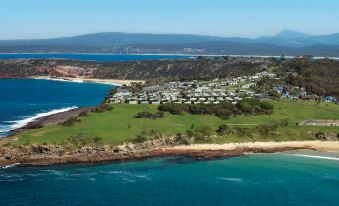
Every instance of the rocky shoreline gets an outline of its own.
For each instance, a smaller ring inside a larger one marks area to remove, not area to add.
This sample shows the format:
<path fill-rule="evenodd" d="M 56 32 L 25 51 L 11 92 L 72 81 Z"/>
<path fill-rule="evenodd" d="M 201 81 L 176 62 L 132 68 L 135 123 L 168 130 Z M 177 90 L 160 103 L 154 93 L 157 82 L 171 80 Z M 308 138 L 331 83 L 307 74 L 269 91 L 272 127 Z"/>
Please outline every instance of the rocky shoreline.
<path fill-rule="evenodd" d="M 83 108 L 78 108 L 72 109 L 68 111 L 58 113 L 38 118 L 24 126 L 18 129 L 10 131 L 10 135 L 8 136 L 13 136 L 20 132 L 27 131 L 27 130 L 39 128 L 47 126 L 59 124 L 64 122 L 73 117 L 77 117 L 82 114 L 89 112 L 94 111 L 95 107 L 81 107 Z"/>
<path fill-rule="evenodd" d="M 91 145 L 73 148 L 69 145 L 62 146 L 56 145 L 33 145 L 21 146 L 1 145 L 0 150 L 0 167 L 5 167 L 9 165 L 36 166 L 66 164 L 91 163 L 110 162 L 115 162 L 137 160 L 165 156 L 186 156 L 201 159 L 236 157 L 249 153 L 272 153 L 296 150 L 301 150 L 305 149 L 310 150 L 316 150 L 318 149 L 305 145 L 288 146 L 284 145 L 271 147 L 258 146 L 254 147 L 240 146 L 232 148 L 194 148 L 194 145 L 190 146 L 179 146 L 174 137 L 161 138 L 163 139 L 150 140 L 143 143 L 134 144 L 128 143 L 119 146 L 99 145 Z"/>

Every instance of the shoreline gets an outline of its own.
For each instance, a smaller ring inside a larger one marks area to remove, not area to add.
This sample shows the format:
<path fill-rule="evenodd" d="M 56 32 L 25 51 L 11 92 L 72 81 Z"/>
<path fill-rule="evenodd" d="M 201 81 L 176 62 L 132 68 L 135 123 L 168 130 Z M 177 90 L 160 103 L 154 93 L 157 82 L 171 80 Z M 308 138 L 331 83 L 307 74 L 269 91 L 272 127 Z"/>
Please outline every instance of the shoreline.
<path fill-rule="evenodd" d="M 30 79 L 45 80 L 56 81 L 61 81 L 79 83 L 90 83 L 105 84 L 115 86 L 129 85 L 132 83 L 140 83 L 144 84 L 146 82 L 142 80 L 129 80 L 111 79 L 105 79 L 89 78 L 75 77 L 77 78 L 67 77 L 61 77 L 53 78 L 49 76 L 33 76 L 31 77 L 27 77 Z"/>
<path fill-rule="evenodd" d="M 77 117 L 82 113 L 90 112 L 94 110 L 96 106 L 88 107 L 77 107 L 73 106 L 75 107 L 70 107 L 62 109 L 51 110 L 50 112 L 36 114 L 35 116 L 25 119 L 17 121 L 20 122 L 24 122 L 24 124 L 20 125 L 20 127 L 15 128 L 9 131 L 9 135 L 2 138 L 7 138 L 15 135 L 20 132 L 27 131 L 27 130 L 39 128 L 47 126 L 59 124 L 64 122 L 73 117 Z"/>
<path fill-rule="evenodd" d="M 49 119 L 54 116 L 59 115 L 63 113 L 66 114 L 70 114 L 74 111 L 76 110 L 80 110 L 82 109 L 75 106 L 71 106 L 73 107 L 69 107 L 58 109 L 53 109 L 47 112 L 45 112 L 37 113 L 29 117 L 22 119 L 14 121 L 12 121 L 13 125 L 10 125 L 10 129 L 6 131 L 2 131 L 3 133 L 7 133 L 8 134 L 4 136 L 0 136 L 0 139 L 5 138 L 17 133 L 17 132 L 26 130 L 30 128 L 37 128 L 48 124 L 48 119 Z"/>
<path fill-rule="evenodd" d="M 67 77 L 61 77 L 53 78 L 49 76 L 24 76 L 20 77 L 4 76 L 5 77 L 0 77 L 0 81 L 2 79 L 30 79 L 39 80 L 58 81 L 64 82 L 81 83 L 88 83 L 103 84 L 120 87 L 120 86 L 124 85 L 124 84 L 128 86 L 129 85 L 132 83 L 140 83 L 144 84 L 145 82 L 145 80 L 132 80 L 112 79 L 105 79 L 91 78 L 75 77 L 77 78 Z"/>
<path fill-rule="evenodd" d="M 0 147 L 0 169 L 11 165 L 30 166 L 41 166 L 71 164 L 93 163 L 110 163 L 141 160 L 158 157 L 171 156 L 185 156 L 204 160 L 219 158 L 226 158 L 237 157 L 251 153 L 273 153 L 306 150 L 324 152 L 339 152 L 339 141 L 329 141 L 325 142 L 319 141 L 300 141 L 278 142 L 257 142 L 243 143 L 213 144 L 179 145 L 174 141 L 174 136 L 162 139 L 154 140 L 150 140 L 143 143 L 135 144 L 127 143 L 119 146 L 101 145 L 92 146 L 88 145 L 80 148 L 68 150 L 67 147 L 58 145 L 31 145 L 14 147 L 6 146 Z"/>

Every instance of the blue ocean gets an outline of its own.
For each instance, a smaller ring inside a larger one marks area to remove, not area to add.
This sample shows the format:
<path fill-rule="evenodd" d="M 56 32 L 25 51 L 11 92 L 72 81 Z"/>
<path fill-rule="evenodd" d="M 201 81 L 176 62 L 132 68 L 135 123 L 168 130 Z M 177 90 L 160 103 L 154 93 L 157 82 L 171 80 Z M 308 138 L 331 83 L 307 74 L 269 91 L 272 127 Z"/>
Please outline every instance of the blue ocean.
<path fill-rule="evenodd" d="M 85 106 L 94 106 L 100 104 L 103 99 L 112 87 L 111 85 L 88 83 L 80 83 L 57 81 L 25 79 L 0 79 L 0 136 L 4 136 L 8 134 L 8 131 L 21 127 L 38 117 L 44 116 L 50 114 L 68 110 L 73 108 Z"/>
<path fill-rule="evenodd" d="M 269 206 L 337 206 L 339 201 L 339 158 L 333 154 L 314 153 L 309 156 L 301 156 L 289 153 L 265 155 L 267 154 L 250 155 L 234 158 L 205 161 L 198 161 L 190 158 L 180 157 L 157 158 L 143 161 L 96 165 L 76 165 L 37 167 L 16 167 L 0 170 L 0 205 L 8 206 L 21 205 L 51 206 L 62 205 L 108 205 L 131 206 L 187 206 L 191 205 L 198 206 L 223 206 L 227 205 L 248 206 L 262 205 Z M 328 159 L 317 159 L 318 156 L 329 156 Z"/>

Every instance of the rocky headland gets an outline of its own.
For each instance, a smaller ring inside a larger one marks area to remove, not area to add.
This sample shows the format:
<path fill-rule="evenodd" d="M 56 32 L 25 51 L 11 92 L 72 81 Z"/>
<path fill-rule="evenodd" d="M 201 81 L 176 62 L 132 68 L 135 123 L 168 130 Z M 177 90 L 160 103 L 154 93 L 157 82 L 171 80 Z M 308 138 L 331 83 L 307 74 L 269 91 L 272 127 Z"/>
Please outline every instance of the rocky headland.
<path fill-rule="evenodd" d="M 120 146 L 104 145 L 88 145 L 74 148 L 72 145 L 39 145 L 35 144 L 31 145 L 14 146 L 8 141 L 0 146 L 0 167 L 4 167 L 10 165 L 47 165 L 64 164 L 87 163 L 112 162 L 144 159 L 163 156 L 187 156 L 200 159 L 223 158 L 240 156 L 249 153 L 272 153 L 297 150 L 337 151 L 339 151 L 339 142 L 304 141 L 288 142 L 262 142 L 246 143 L 214 144 L 180 145 L 176 142 L 175 137 L 160 138 L 162 139 L 151 140 L 141 143 L 126 143 Z"/>

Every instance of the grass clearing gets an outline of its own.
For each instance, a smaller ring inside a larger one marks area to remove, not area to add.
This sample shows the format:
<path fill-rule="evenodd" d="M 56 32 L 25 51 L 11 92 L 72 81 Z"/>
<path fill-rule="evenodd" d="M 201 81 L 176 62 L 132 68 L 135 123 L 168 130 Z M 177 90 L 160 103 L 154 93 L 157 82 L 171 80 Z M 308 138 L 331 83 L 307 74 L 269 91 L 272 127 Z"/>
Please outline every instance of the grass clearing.
<path fill-rule="evenodd" d="M 318 104 L 310 102 L 294 101 L 287 101 L 283 100 L 277 101 L 271 100 L 275 107 L 275 111 L 272 115 L 240 116 L 232 117 L 228 120 L 223 120 L 217 117 L 210 115 L 173 115 L 166 113 L 164 118 L 154 119 L 133 118 L 138 112 L 147 111 L 154 113 L 157 112 L 157 105 L 129 105 L 125 104 L 119 105 L 114 105 L 114 110 L 101 113 L 89 113 L 88 116 L 80 117 L 81 121 L 70 127 L 66 127 L 59 125 L 50 126 L 43 128 L 27 131 L 17 135 L 16 145 L 32 143 L 63 144 L 67 142 L 68 138 L 76 136 L 80 134 L 86 137 L 91 138 L 100 137 L 103 143 L 116 145 L 126 141 L 134 140 L 138 134 L 145 130 L 155 130 L 165 134 L 172 135 L 179 133 L 183 133 L 192 127 L 192 123 L 195 128 L 203 126 L 208 126 L 215 130 L 222 124 L 229 124 L 230 127 L 254 127 L 258 124 L 264 124 L 273 121 L 289 119 L 289 128 L 278 128 L 279 135 L 274 137 L 253 136 L 252 138 L 246 137 L 239 137 L 230 135 L 226 137 L 213 137 L 212 141 L 218 143 L 233 142 L 260 141 L 277 140 L 275 141 L 294 140 L 308 140 L 315 137 L 309 134 L 320 131 L 334 133 L 339 133 L 339 127 L 303 127 L 295 125 L 303 120 L 312 119 L 339 119 L 339 105 L 324 103 Z"/>

